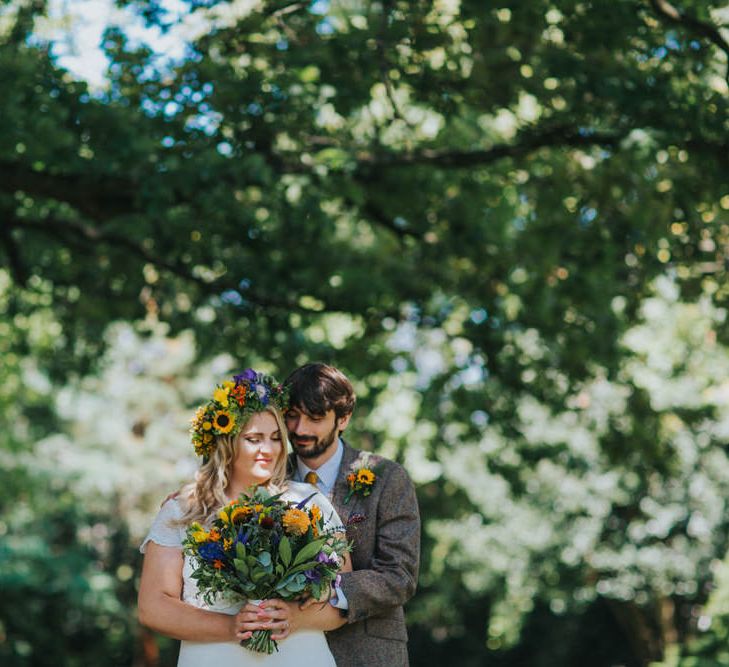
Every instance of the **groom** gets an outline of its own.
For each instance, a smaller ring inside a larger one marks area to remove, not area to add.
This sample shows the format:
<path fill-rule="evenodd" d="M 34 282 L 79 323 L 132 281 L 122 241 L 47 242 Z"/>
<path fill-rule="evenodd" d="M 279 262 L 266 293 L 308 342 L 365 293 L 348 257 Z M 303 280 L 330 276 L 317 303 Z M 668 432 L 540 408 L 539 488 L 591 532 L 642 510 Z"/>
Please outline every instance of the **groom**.
<path fill-rule="evenodd" d="M 322 363 L 312 363 L 298 368 L 284 381 L 290 391 L 290 407 L 285 416 L 289 436 L 294 452 L 289 459 L 289 474 L 294 480 L 311 482 L 331 499 L 346 528 L 347 538 L 353 543 L 352 558 L 353 571 L 342 575 L 336 596 L 331 602 L 347 620 L 344 626 L 327 634 L 329 645 L 338 667 L 400 667 L 408 664 L 407 639 L 403 606 L 415 591 L 419 564 L 420 522 L 417 502 L 413 485 L 404 469 L 395 462 L 350 447 L 341 437 L 351 419 L 356 399 L 352 384 L 340 370 Z"/>

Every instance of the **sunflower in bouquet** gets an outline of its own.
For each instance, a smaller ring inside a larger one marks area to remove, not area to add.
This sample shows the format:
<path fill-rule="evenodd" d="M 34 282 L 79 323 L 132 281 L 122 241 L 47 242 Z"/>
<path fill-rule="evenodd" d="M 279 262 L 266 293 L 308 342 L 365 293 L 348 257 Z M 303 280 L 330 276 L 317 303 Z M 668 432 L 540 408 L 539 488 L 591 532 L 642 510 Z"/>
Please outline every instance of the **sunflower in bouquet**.
<path fill-rule="evenodd" d="M 282 500 L 280 494 L 271 496 L 265 488 L 258 487 L 252 493 L 244 494 L 221 509 L 208 529 L 196 522 L 189 526 L 183 546 L 184 552 L 192 558 L 194 566 L 193 576 L 205 601 L 210 605 L 219 595 L 232 596 L 242 599 L 267 599 L 275 597 L 291 601 L 310 596 L 319 600 L 335 580 L 343 562 L 343 555 L 351 549 L 346 541 L 325 528 L 325 518 L 317 504 L 307 506 L 308 498 L 297 504 Z M 271 654 L 278 647 L 269 630 L 257 630 L 242 645 L 254 651 Z"/>

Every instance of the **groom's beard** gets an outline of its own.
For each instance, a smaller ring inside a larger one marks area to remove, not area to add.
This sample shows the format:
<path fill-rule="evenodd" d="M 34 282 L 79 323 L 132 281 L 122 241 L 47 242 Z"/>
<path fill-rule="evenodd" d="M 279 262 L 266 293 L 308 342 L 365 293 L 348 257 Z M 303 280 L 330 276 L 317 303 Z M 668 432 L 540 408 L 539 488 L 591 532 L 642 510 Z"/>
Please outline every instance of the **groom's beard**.
<path fill-rule="evenodd" d="M 314 436 L 298 436 L 292 433 L 289 434 L 290 441 L 295 452 L 300 458 L 305 459 L 316 458 L 327 450 L 336 440 L 338 436 L 338 424 L 335 425 L 331 432 L 319 440 Z"/>

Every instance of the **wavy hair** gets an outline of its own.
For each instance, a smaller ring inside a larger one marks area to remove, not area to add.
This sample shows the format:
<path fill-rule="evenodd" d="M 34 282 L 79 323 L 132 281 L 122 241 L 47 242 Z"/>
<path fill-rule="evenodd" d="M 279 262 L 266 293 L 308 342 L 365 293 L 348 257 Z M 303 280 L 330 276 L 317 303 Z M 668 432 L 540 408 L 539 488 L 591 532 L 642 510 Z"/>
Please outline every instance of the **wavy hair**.
<path fill-rule="evenodd" d="M 182 525 L 197 521 L 204 524 L 212 519 L 220 508 L 230 501 L 225 493 L 229 483 L 236 454 L 236 444 L 238 436 L 245 428 L 244 424 L 235 436 L 227 435 L 215 436 L 215 446 L 209 457 L 201 466 L 196 474 L 194 482 L 185 485 L 180 489 L 179 497 L 183 507 L 183 514 L 178 523 Z M 275 417 L 281 436 L 281 452 L 275 463 L 271 477 L 264 486 L 273 493 L 282 492 L 286 486 L 287 455 L 290 448 L 284 418 L 280 411 L 273 406 L 264 410 Z"/>

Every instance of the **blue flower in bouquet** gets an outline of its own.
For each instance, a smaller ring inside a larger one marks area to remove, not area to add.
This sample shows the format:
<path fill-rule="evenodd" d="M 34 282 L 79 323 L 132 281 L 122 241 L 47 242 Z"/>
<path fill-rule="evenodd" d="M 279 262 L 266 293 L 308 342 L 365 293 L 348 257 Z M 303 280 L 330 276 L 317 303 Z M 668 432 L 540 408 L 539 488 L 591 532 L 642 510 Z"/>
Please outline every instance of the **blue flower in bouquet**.
<path fill-rule="evenodd" d="M 210 562 L 218 560 L 223 560 L 225 557 L 225 553 L 222 545 L 217 542 L 210 542 L 200 546 L 198 550 L 199 555 L 204 559 Z"/>

